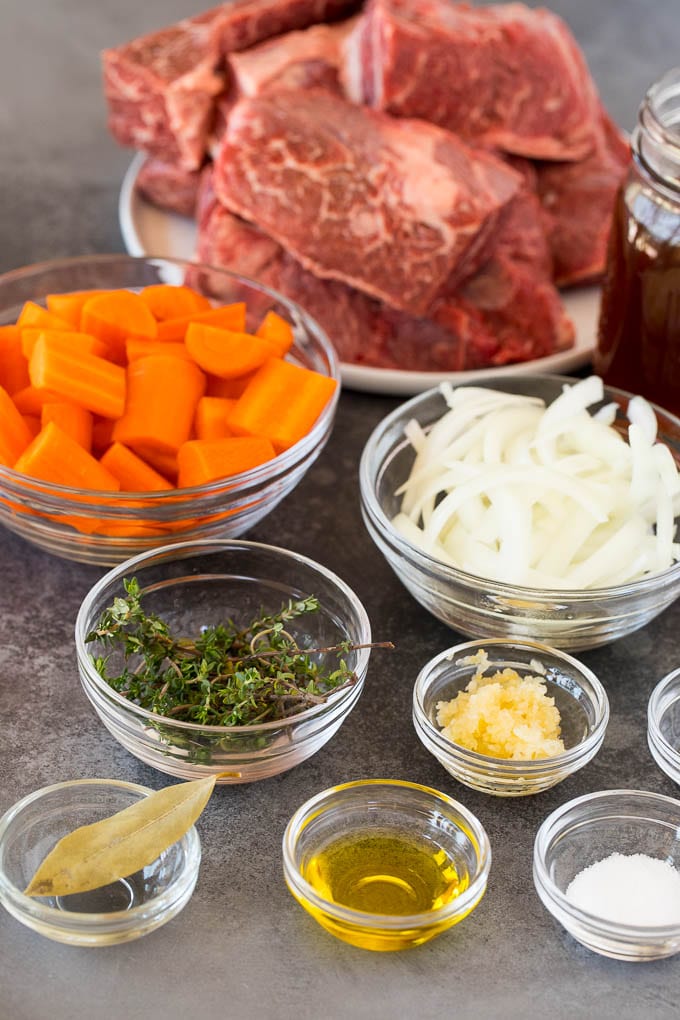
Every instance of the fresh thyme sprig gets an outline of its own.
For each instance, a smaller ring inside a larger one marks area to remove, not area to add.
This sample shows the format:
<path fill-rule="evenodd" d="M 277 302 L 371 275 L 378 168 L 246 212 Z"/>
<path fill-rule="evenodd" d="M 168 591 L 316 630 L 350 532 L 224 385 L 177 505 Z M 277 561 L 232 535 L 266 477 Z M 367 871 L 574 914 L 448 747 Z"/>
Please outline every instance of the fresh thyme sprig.
<path fill-rule="evenodd" d="M 326 700 L 330 693 L 358 681 L 342 656 L 359 647 L 345 641 L 331 647 L 301 649 L 285 626 L 298 617 L 319 610 L 318 600 L 313 596 L 285 603 L 276 614 L 262 613 L 243 630 L 229 620 L 224 624 L 203 628 L 195 639 L 174 636 L 162 618 L 144 611 L 139 583 L 133 578 L 123 580 L 126 597 L 116 597 L 85 640 L 122 649 L 125 666 L 118 675 L 108 675 L 108 656 L 93 656 L 93 664 L 104 680 L 120 694 L 152 713 L 182 721 L 221 726 L 247 725 L 286 718 Z M 325 672 L 313 655 L 336 655 L 337 667 Z"/>

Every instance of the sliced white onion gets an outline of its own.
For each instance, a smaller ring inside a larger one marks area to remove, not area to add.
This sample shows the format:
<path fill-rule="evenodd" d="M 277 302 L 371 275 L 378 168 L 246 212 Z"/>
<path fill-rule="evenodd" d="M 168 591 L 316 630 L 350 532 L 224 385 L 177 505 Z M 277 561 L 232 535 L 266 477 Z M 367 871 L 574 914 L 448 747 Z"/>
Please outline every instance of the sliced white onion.
<path fill-rule="evenodd" d="M 680 558 L 680 544 L 676 542 L 676 519 L 680 509 L 680 474 L 670 449 L 656 442 L 657 424 L 652 407 L 640 396 L 630 400 L 628 440 L 613 426 L 618 405 L 609 403 L 592 415 L 587 408 L 603 399 L 603 382 L 593 376 L 566 387 L 547 409 L 541 400 L 477 387 L 439 387 L 449 409 L 428 431 L 411 422 L 404 432 L 417 454 L 410 475 L 396 493 L 402 497 L 402 509 L 392 522 L 404 537 L 431 555 L 470 573 L 522 586 L 581 589 L 619 584 L 663 570 Z"/>

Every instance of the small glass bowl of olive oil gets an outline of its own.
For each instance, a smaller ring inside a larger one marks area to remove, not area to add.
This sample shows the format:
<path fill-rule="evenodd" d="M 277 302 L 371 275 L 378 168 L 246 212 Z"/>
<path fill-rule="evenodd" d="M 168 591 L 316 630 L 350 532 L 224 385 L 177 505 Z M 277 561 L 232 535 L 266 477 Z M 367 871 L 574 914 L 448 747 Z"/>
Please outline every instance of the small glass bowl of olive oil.
<path fill-rule="evenodd" d="M 477 905 L 485 892 L 492 855 L 487 834 L 478 819 L 458 802 L 436 790 L 406 781 L 375 779 L 346 783 L 321 792 L 301 806 L 289 821 L 283 840 L 284 874 L 289 890 L 298 902 L 331 934 L 357 947 L 379 951 L 399 950 L 422 944 L 464 919 Z"/>

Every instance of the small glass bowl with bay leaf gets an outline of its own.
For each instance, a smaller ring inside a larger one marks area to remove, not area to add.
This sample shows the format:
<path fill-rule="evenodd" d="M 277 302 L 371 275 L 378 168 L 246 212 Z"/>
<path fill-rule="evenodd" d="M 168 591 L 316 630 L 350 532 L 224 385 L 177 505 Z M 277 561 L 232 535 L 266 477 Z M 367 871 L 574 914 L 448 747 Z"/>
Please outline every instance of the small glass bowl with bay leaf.
<path fill-rule="evenodd" d="M 182 836 L 142 867 L 123 877 L 85 891 L 26 894 L 37 869 L 58 842 L 83 826 L 89 826 L 131 807 L 153 792 L 144 786 L 110 779 L 82 779 L 58 783 L 32 792 L 10 808 L 0 820 L 0 900 L 10 914 L 27 927 L 54 941 L 82 947 L 100 947 L 134 940 L 151 932 L 177 915 L 190 899 L 197 880 L 201 856 L 199 837 L 193 824 Z"/>
<path fill-rule="evenodd" d="M 82 686 L 104 725 L 123 746 L 142 761 L 162 771 L 188 780 L 219 773 L 218 783 L 243 783 L 271 777 L 305 761 L 333 736 L 360 697 L 368 665 L 371 635 L 367 612 L 353 591 L 337 575 L 302 555 L 268 545 L 240 540 L 203 540 L 166 546 L 119 564 L 95 584 L 82 603 L 76 623 L 77 658 Z"/>

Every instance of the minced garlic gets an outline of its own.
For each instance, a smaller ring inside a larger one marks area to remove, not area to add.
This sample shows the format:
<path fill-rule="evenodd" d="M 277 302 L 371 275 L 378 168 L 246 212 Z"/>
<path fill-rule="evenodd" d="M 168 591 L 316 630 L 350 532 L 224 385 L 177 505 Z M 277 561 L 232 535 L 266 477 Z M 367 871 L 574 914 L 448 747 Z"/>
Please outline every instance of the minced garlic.
<path fill-rule="evenodd" d="M 441 726 L 443 735 L 459 745 L 489 757 L 526 761 L 549 757 L 563 752 L 565 748 L 560 736 L 560 715 L 553 698 L 548 696 L 544 678 L 537 675 L 520 676 L 513 668 L 506 668 L 486 677 L 484 674 L 489 665 L 487 652 L 480 650 L 477 654 L 461 661 L 476 664 L 477 670 L 465 689 L 449 702 L 439 702 L 437 706 L 437 722 Z"/>

